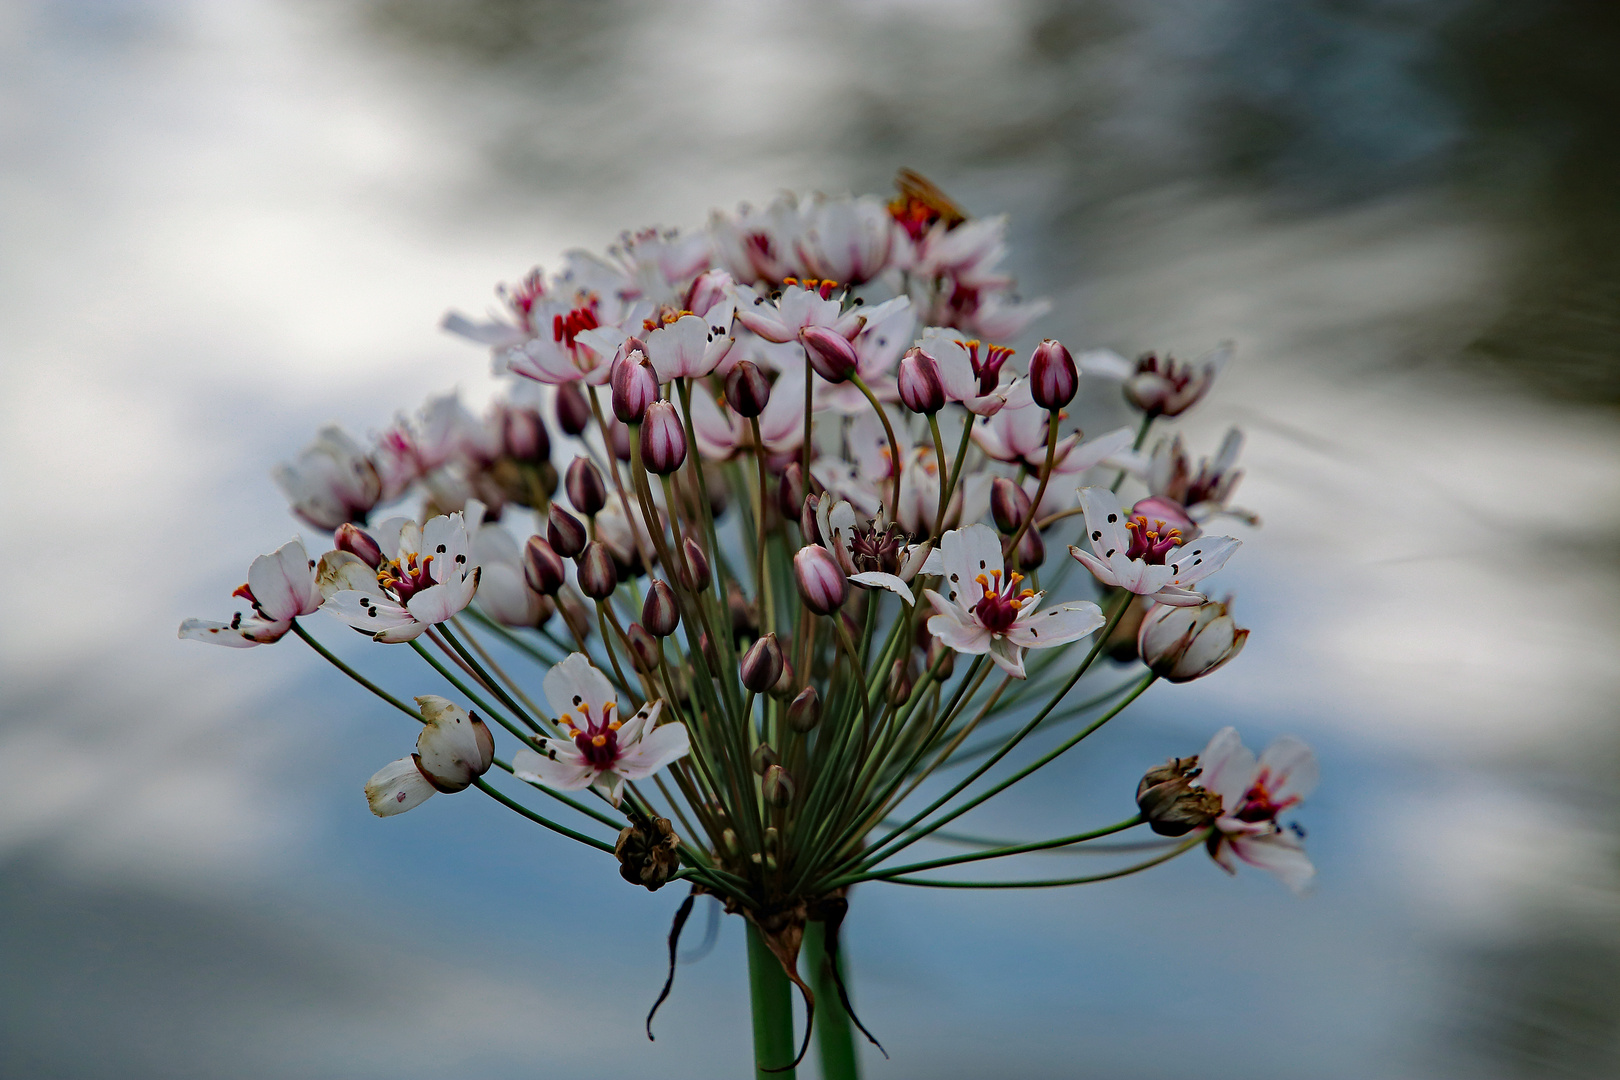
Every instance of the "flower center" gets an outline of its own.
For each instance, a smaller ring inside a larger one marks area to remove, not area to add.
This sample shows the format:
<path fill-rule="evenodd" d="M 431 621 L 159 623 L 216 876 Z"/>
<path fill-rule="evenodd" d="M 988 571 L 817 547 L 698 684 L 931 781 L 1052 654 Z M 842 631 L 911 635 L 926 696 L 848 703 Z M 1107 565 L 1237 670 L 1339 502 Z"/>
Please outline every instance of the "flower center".
<path fill-rule="evenodd" d="M 1289 797 L 1280 802 L 1274 801 L 1269 789 L 1273 782 L 1268 770 L 1262 769 L 1243 798 L 1234 816 L 1243 821 L 1253 823 L 1273 821 L 1283 812 L 1301 801 L 1298 796 Z"/>
<path fill-rule="evenodd" d="M 830 300 L 833 293 L 838 287 L 838 282 L 830 279 L 800 279 L 793 277 L 785 277 L 782 282 L 784 286 L 799 286 L 807 292 L 815 293 L 823 300 Z"/>
<path fill-rule="evenodd" d="M 535 302 L 544 296 L 545 288 L 543 276 L 538 267 L 529 272 L 516 287 L 499 286 L 498 293 L 525 331 L 533 333 L 532 310 Z"/>
<path fill-rule="evenodd" d="M 553 317 L 553 338 L 571 351 L 575 351 L 575 340 L 578 334 L 586 330 L 595 329 L 600 325 L 596 313 L 597 301 L 593 298 L 585 305 L 575 307 L 565 315 L 559 313 Z"/>
<path fill-rule="evenodd" d="M 1195 373 L 1190 365 L 1179 363 L 1173 358 L 1168 356 L 1161 362 L 1155 353 L 1142 354 L 1138 361 L 1137 373 L 1155 375 L 1168 381 L 1176 392 L 1185 389 L 1194 377 Z"/>
<path fill-rule="evenodd" d="M 574 711 L 560 713 L 558 720 L 589 764 L 600 771 L 610 769 L 617 762 L 620 752 L 616 733 L 622 725 L 620 721 L 611 717 L 617 706 L 616 699 L 608 701 L 598 709 L 577 696 L 573 699 Z"/>
<path fill-rule="evenodd" d="M 1149 564 L 1163 564 L 1168 553 L 1183 543 L 1182 531 L 1157 518 L 1152 520 L 1137 514 L 1126 521 L 1125 526 L 1130 533 L 1131 542 L 1125 556 L 1130 559 L 1138 559 Z"/>
<path fill-rule="evenodd" d="M 1001 346 L 982 346 L 979 340 L 973 339 L 965 342 L 974 372 L 979 381 L 979 393 L 982 395 L 991 393 L 998 383 L 1000 370 L 1007 360 L 1014 355 L 1014 350 Z"/>
<path fill-rule="evenodd" d="M 892 574 L 898 574 L 907 537 L 897 524 L 879 532 L 874 523 L 855 528 L 850 541 L 851 558 L 861 572 L 876 571 Z"/>
<path fill-rule="evenodd" d="M 977 575 L 974 580 L 981 586 L 982 595 L 973 610 L 980 623 L 993 633 L 1003 633 L 1013 625 L 1023 604 L 1034 595 L 1033 590 L 1026 589 L 1019 592 L 1018 587 L 1024 576 L 1016 572 L 1010 574 L 1004 587 L 1002 583 L 1002 573 L 1000 569 Z"/>
<path fill-rule="evenodd" d="M 418 563 L 418 554 L 410 553 L 405 560 L 386 560 L 378 567 L 377 581 L 384 589 L 393 591 L 401 603 L 406 603 L 414 594 L 435 584 L 430 572 L 430 565 L 435 557 L 431 554 Z"/>

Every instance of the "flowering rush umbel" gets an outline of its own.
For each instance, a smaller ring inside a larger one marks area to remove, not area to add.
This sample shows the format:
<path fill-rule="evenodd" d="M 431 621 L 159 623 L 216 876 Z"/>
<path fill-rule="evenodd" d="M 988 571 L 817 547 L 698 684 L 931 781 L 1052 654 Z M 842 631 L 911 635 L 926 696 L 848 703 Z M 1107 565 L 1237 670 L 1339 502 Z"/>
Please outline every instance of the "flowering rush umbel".
<path fill-rule="evenodd" d="M 1256 523 L 1225 506 L 1238 479 L 1236 432 L 1193 474 L 1183 437 L 1159 430 L 1210 393 L 1230 346 L 1193 366 L 1156 351 L 1135 364 L 1046 338 L 1020 358 L 1045 302 L 1020 300 L 1004 267 L 1005 219 L 969 216 L 919 176 L 903 171 L 895 199 L 814 196 L 713 214 L 706 229 L 628 232 L 603 253 L 567 252 L 556 273 L 528 272 L 486 319 L 450 314 L 444 328 L 487 348 L 506 389 L 480 415 L 446 395 L 360 441 L 331 426 L 275 474 L 306 534 L 253 561 L 227 622 L 186 621 L 180 636 L 243 648 L 295 636 L 417 726 L 414 748 L 363 784 L 374 813 L 394 817 L 440 795 L 475 789 L 556 835 L 600 850 L 625 880 L 650 890 L 682 886 L 669 955 L 697 896 L 710 896 L 748 923 L 758 1069 L 785 1076 L 799 1061 L 818 1010 L 854 1020 L 839 959 L 839 931 L 857 885 L 991 889 L 1077 885 L 1138 873 L 1202 846 L 1226 870 L 1247 862 L 1301 889 L 1313 873 L 1291 817 L 1316 775 L 1308 748 L 1287 739 L 1256 760 L 1228 727 L 1204 751 L 1119 781 L 1120 820 L 1011 841 L 974 838 L 970 812 L 1059 761 L 1153 686 L 1200 679 L 1236 657 L 1248 635 L 1206 588 L 1241 545 L 1214 522 Z M 999 869 L 1033 851 L 1101 851 L 1112 864 L 1083 874 Z M 410 649 L 424 666 L 392 687 L 372 682 L 370 650 Z M 824 1037 L 824 1071 L 846 1076 L 854 1054 L 841 1021 Z M 1080 432 L 1070 415 L 1080 405 L 1127 421 L 1113 430 Z M 803 1038 L 794 1035 L 789 983 L 806 1005 Z M 906 854 L 950 826 L 951 847 Z"/>

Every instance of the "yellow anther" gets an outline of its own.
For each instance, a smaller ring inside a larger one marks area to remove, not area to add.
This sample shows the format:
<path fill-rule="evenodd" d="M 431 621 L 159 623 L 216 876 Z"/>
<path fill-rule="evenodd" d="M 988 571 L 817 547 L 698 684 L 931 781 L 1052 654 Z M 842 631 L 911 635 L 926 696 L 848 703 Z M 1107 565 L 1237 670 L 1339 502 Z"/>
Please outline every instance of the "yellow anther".
<path fill-rule="evenodd" d="M 1025 600 L 1032 598 L 1035 594 L 1034 590 L 1026 589 L 1019 594 L 1020 599 Z"/>
<path fill-rule="evenodd" d="M 974 580 L 982 586 L 988 588 L 990 583 L 988 578 L 985 574 L 981 573 L 975 576 Z"/>
<path fill-rule="evenodd" d="M 591 739 L 592 746 L 600 747 L 604 746 L 606 742 L 606 735 L 599 734 Z"/>
<path fill-rule="evenodd" d="M 622 723 L 616 719 L 607 724 L 608 729 L 612 731 L 617 731 L 622 727 Z"/>

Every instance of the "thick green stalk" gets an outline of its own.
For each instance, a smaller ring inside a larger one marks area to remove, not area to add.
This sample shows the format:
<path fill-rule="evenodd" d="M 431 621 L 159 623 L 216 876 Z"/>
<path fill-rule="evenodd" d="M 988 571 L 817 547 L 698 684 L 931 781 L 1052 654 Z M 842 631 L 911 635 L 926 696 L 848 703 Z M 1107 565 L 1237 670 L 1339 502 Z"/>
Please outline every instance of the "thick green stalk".
<path fill-rule="evenodd" d="M 780 963 L 766 944 L 759 928 L 750 922 L 748 926 L 748 957 L 756 1080 L 794 1080 L 795 1070 L 781 1068 L 792 1062 L 796 1051 L 793 1028 L 792 987 Z"/>
<path fill-rule="evenodd" d="M 825 948 L 825 923 L 812 921 L 805 925 L 802 952 L 817 1003 L 815 1023 L 817 1048 L 823 1080 L 859 1080 L 859 1066 L 852 1026 L 840 1000 Z M 847 986 L 849 975 L 847 964 L 839 957 L 839 969 Z"/>

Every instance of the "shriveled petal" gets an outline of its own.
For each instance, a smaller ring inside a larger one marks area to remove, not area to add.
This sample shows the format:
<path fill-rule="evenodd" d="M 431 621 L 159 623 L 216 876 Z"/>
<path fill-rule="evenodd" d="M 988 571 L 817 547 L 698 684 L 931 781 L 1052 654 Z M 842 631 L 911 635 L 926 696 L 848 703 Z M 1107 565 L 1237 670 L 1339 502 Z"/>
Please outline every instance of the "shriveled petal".
<path fill-rule="evenodd" d="M 1286 830 L 1261 836 L 1236 836 L 1228 838 L 1227 842 L 1237 857 L 1250 864 L 1275 875 L 1296 894 L 1304 893 L 1317 872 L 1297 838 Z"/>
<path fill-rule="evenodd" d="M 1257 765 L 1254 755 L 1244 746 L 1235 727 L 1227 726 L 1216 733 L 1199 757 L 1202 774 L 1201 783 L 1207 789 L 1221 796 L 1225 809 L 1230 812 L 1236 809 L 1254 781 Z"/>
<path fill-rule="evenodd" d="M 643 737 L 615 763 L 613 771 L 626 779 L 635 780 L 649 776 L 671 762 L 686 755 L 690 749 L 689 735 L 683 723 L 675 722 L 655 728 Z"/>
<path fill-rule="evenodd" d="M 513 774 L 523 780 L 558 790 L 581 790 L 591 785 L 598 773 L 570 744 L 552 742 L 544 754 L 526 748 L 520 750 L 512 757 Z"/>
<path fill-rule="evenodd" d="M 1004 635 L 993 635 L 989 645 L 989 654 L 992 660 L 1009 675 L 1022 680 L 1026 677 L 1023 662 L 1023 649 Z"/>
<path fill-rule="evenodd" d="M 416 699 L 425 722 L 417 741 L 418 763 L 422 771 L 441 788 L 462 789 L 489 768 L 493 754 L 492 736 L 487 727 L 459 706 L 438 695 L 423 695 Z"/>
<path fill-rule="evenodd" d="M 373 775 L 367 782 L 364 789 L 372 814 L 381 817 L 392 816 L 414 808 L 432 796 L 436 790 L 418 767 L 413 757 L 406 757 L 390 763 Z"/>
<path fill-rule="evenodd" d="M 882 572 L 870 571 L 849 575 L 849 581 L 865 586 L 886 589 L 900 597 L 909 606 L 914 606 L 915 598 L 906 583 L 897 576 Z"/>
<path fill-rule="evenodd" d="M 589 706 L 596 716 L 610 702 L 617 702 L 617 695 L 607 677 L 592 665 L 586 655 L 575 652 L 551 668 L 543 680 L 543 691 L 552 709 L 560 717 L 582 706 Z"/>
<path fill-rule="evenodd" d="M 1090 601 L 1075 601 L 1054 606 L 1019 619 L 1007 632 L 1007 637 L 1017 644 L 1027 648 L 1048 648 L 1069 643 L 1090 634 L 1105 624 L 1106 620 L 1098 606 Z"/>

